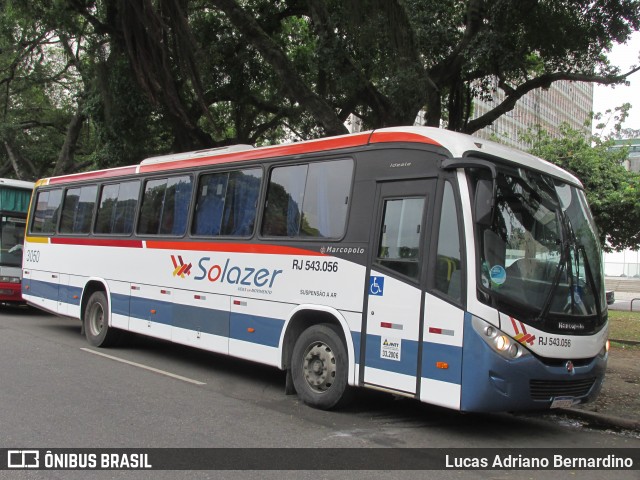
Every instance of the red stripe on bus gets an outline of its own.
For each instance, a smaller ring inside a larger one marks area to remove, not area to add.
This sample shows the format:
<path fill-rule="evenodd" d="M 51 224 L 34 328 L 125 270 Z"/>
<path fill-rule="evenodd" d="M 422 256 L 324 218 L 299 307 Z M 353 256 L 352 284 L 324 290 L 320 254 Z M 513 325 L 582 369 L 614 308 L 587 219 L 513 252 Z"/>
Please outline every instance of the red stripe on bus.
<path fill-rule="evenodd" d="M 367 145 L 370 134 L 366 134 L 351 135 L 296 143 L 270 147 L 265 147 L 237 152 L 231 152 L 227 154 L 221 154 L 196 158 L 162 162 L 157 164 L 140 165 L 140 173 L 148 173 L 179 168 L 187 168 L 230 163 L 242 161 L 255 160 L 327 151 Z"/>
<path fill-rule="evenodd" d="M 177 250 L 202 251 L 214 251 L 232 253 L 251 253 L 260 254 L 291 255 L 324 256 L 324 254 L 319 252 L 300 248 L 267 244 L 218 243 L 216 242 L 188 242 L 166 241 L 157 241 L 147 240 L 146 247 L 150 249 Z"/>
<path fill-rule="evenodd" d="M 100 179 L 123 176 L 124 175 L 132 175 L 136 173 L 137 165 L 111 169 L 94 171 L 63 176 L 50 178 L 48 180 L 49 185 L 68 183 L 96 179 Z"/>
<path fill-rule="evenodd" d="M 407 132 L 380 132 L 374 131 L 371 136 L 370 143 L 406 142 L 417 143 L 423 143 L 441 146 L 441 144 L 429 137 L 424 136 L 424 135 Z"/>
<path fill-rule="evenodd" d="M 69 238 L 51 237 L 51 244 L 75 245 L 90 246 L 117 247 L 132 248 L 142 248 L 142 241 L 138 240 L 130 240 L 91 238 Z"/>
<path fill-rule="evenodd" d="M 440 146 L 438 142 L 423 135 L 407 132 L 380 132 L 355 134 L 268 147 L 263 147 L 251 150 L 187 159 L 163 162 L 155 164 L 139 165 L 101 170 L 56 177 L 48 179 L 50 185 L 131 175 L 137 173 L 150 173 L 175 169 L 190 168 L 212 165 L 225 164 L 251 160 L 255 160 L 328 151 L 363 146 L 372 143 L 407 142 L 429 144 Z"/>

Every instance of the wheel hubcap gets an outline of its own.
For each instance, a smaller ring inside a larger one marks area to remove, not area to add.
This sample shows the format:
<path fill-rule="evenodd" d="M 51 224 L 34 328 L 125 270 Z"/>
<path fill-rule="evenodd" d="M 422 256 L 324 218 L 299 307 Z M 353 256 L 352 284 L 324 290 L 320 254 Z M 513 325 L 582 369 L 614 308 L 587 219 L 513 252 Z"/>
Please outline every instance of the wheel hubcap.
<path fill-rule="evenodd" d="M 104 326 L 104 310 L 100 304 L 95 304 L 92 308 L 90 312 L 89 321 L 89 327 L 92 335 L 95 336 L 99 335 L 102 330 Z"/>
<path fill-rule="evenodd" d="M 333 385 L 336 374 L 336 361 L 334 353 L 330 347 L 324 343 L 320 342 L 315 342 L 308 347 L 305 352 L 303 367 L 304 376 L 310 388 L 316 392 L 321 393 L 325 392 Z"/>

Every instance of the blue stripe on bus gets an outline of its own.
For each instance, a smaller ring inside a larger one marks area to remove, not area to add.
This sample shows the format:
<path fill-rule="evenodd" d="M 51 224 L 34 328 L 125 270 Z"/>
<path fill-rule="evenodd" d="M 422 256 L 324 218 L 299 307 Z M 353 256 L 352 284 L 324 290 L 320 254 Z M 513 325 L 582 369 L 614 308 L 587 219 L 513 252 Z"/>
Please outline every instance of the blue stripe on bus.
<path fill-rule="evenodd" d="M 281 333 L 285 323 L 283 320 L 246 314 L 236 313 L 232 312 L 230 326 L 230 338 L 259 344 L 272 347 L 278 347 Z"/>
<path fill-rule="evenodd" d="M 77 287 L 69 285 L 60 284 L 58 294 L 58 300 L 62 302 L 67 303 L 71 305 L 78 306 L 80 303 L 82 292 L 82 288 Z"/>
<path fill-rule="evenodd" d="M 28 292 L 25 292 L 30 295 L 48 300 L 58 301 L 58 293 L 59 285 L 58 283 L 54 283 L 31 279 L 29 283 L 30 287 Z"/>
<path fill-rule="evenodd" d="M 28 280 L 29 290 L 24 291 L 25 295 L 30 295 L 54 301 L 59 301 L 75 306 L 79 305 L 82 292 L 81 288 L 63 284 L 30 279 Z M 75 294 L 78 298 L 73 298 Z"/>
<path fill-rule="evenodd" d="M 112 314 L 114 314 L 128 317 L 130 310 L 130 295 L 117 294 L 113 293 L 111 295 L 111 308 Z"/>
<path fill-rule="evenodd" d="M 361 343 L 362 333 L 353 331 L 351 333 L 354 349 L 355 363 L 358 364 L 360 363 L 360 355 Z"/>
<path fill-rule="evenodd" d="M 191 330 L 225 337 L 229 337 L 229 312 L 189 305 L 177 304 L 164 301 L 152 300 L 120 294 L 111 294 L 111 309 L 113 314 L 147 320 Z M 151 310 L 156 310 L 155 314 L 151 314 Z"/>
<path fill-rule="evenodd" d="M 115 314 L 146 320 L 186 329 L 240 340 L 277 348 L 285 321 L 279 319 L 225 311 L 119 294 L 111 294 L 111 310 Z M 462 371 L 462 348 L 427 342 L 423 346 L 422 377 L 460 384 Z M 366 366 L 396 373 L 415 376 L 417 372 L 418 341 L 402 340 L 401 361 L 392 360 L 381 358 L 380 346 L 382 337 L 376 335 L 367 335 Z M 62 296 L 59 290 L 64 289 L 68 292 L 67 299 L 76 294 L 80 295 L 81 289 L 48 282 L 31 280 L 31 294 L 36 296 L 58 301 Z M 361 337 L 360 332 L 352 332 L 355 354 L 359 357 Z M 435 362 L 447 362 L 448 369 L 438 369 Z M 66 302 L 78 305 L 79 299 L 74 302 Z"/>
<path fill-rule="evenodd" d="M 238 313 L 187 305 L 120 294 L 111 294 L 111 310 L 113 314 L 140 319 L 191 330 L 278 348 L 281 334 L 285 321 L 280 319 Z M 50 300 L 59 301 L 61 297 L 59 291 L 62 286 L 55 283 L 32 280 L 29 294 Z M 74 287 L 65 287 L 70 300 L 75 293 L 80 297 L 81 289 Z M 80 300 L 73 302 L 64 302 L 78 305 Z"/>
<path fill-rule="evenodd" d="M 173 303 L 165 301 L 155 300 L 142 297 L 130 296 L 130 316 L 136 318 L 170 326 L 174 324 L 172 317 L 173 307 Z"/>
<path fill-rule="evenodd" d="M 112 299 L 117 298 L 117 300 L 112 302 L 112 312 L 122 315 L 177 327 L 273 347 L 278 347 L 281 333 L 285 322 L 279 319 L 231 312 L 189 305 L 177 304 L 170 302 L 123 295 L 112 295 Z M 128 299 L 129 308 L 127 312 L 127 303 L 125 299 Z M 247 329 L 253 329 L 252 333 Z"/>
<path fill-rule="evenodd" d="M 229 312 L 195 306 L 178 304 L 173 305 L 175 319 L 174 326 L 186 329 L 225 337 L 229 337 Z"/>

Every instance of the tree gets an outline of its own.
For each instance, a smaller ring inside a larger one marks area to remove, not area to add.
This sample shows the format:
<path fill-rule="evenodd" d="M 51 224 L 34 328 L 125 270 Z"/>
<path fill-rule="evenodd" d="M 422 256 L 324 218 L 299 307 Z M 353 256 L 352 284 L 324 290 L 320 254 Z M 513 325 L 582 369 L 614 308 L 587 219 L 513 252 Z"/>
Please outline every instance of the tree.
<path fill-rule="evenodd" d="M 134 163 L 149 155 L 242 143 L 267 144 L 293 138 L 305 139 L 346 132 L 345 122 L 354 114 L 366 128 L 413 124 L 419 111 L 426 110 L 426 124 L 471 133 L 484 127 L 514 107 L 518 99 L 534 88 L 546 88 L 558 79 L 621 84 L 629 73 L 608 64 L 604 53 L 616 42 L 624 42 L 640 25 L 639 0 L 604 0 L 596 3 L 579 0 L 465 0 L 83 0 L 31 1 L 0 0 L 0 82 L 4 108 L 1 126 L 0 168 L 28 177 Z M 483 116 L 472 120 L 473 99 L 490 96 L 494 87 L 505 91 L 505 100 Z"/>
<path fill-rule="evenodd" d="M 603 53 L 616 41 L 623 41 L 640 26 L 640 9 L 637 1 L 586 2 L 581 0 L 553 2 L 530 0 L 515 2 L 508 0 L 487 1 L 395 0 L 318 0 L 278 2 L 225 0 L 213 0 L 209 3 L 222 12 L 239 33 L 238 43 L 256 49 L 275 74 L 286 98 L 312 115 L 327 134 L 344 132 L 343 122 L 350 113 L 360 117 L 368 128 L 412 123 L 421 109 L 427 110 L 426 124 L 438 127 L 446 118 L 447 128 L 471 133 L 486 126 L 513 108 L 517 100 L 533 89 L 548 88 L 554 81 L 569 80 L 605 83 L 621 83 L 630 72 L 623 74 L 608 63 Z M 479 119 L 471 120 L 473 99 L 490 93 L 495 78 L 506 96 L 505 100 Z M 305 64 L 296 63 L 290 46 L 296 42 L 306 45 Z M 294 21 L 308 22 L 308 28 L 282 36 L 284 26 Z M 158 1 L 160 10 L 178 0 Z M 183 24 L 187 24 L 189 11 L 183 7 Z"/>
<path fill-rule="evenodd" d="M 153 101 L 164 106 L 166 113 L 184 128 L 193 145 L 217 144 L 228 140 L 212 129 L 220 117 L 231 120 L 220 108 L 224 104 L 234 115 L 236 140 L 285 125 L 294 131 L 310 116 L 318 128 L 313 134 L 347 133 L 343 123 L 353 113 L 369 128 L 413 124 L 419 110 L 426 110 L 426 124 L 471 133 L 491 124 L 495 119 L 513 109 L 517 100 L 535 88 L 548 88 L 554 81 L 571 80 L 612 84 L 624 82 L 627 74 L 608 64 L 604 52 L 640 28 L 640 10 L 637 0 L 587 2 L 580 0 L 553 1 L 417 0 L 292 0 L 276 2 L 264 0 L 121 0 L 109 3 L 112 15 L 93 13 L 92 4 L 75 1 L 71 4 L 96 27 L 123 43 L 140 86 Z M 471 120 L 473 99 L 491 94 L 495 78 L 506 99 L 482 117 Z M 247 120 L 258 112 L 267 117 L 262 125 Z M 262 72 L 262 77 L 248 79 L 243 73 Z M 248 67 L 239 73 L 238 64 Z"/>
<path fill-rule="evenodd" d="M 611 148 L 614 144 L 612 139 L 595 136 L 593 145 L 585 138 L 583 133 L 563 124 L 559 137 L 553 138 L 545 131 L 529 131 L 529 139 L 533 145 L 530 152 L 574 173 L 582 182 L 598 229 L 602 246 L 608 251 L 640 248 L 640 174 L 628 171 L 622 166 L 628 155 L 627 148 Z"/>
<path fill-rule="evenodd" d="M 21 179 L 34 179 L 42 172 L 40 166 L 52 158 L 56 158 L 61 150 L 66 122 L 65 115 L 68 111 L 65 97 L 56 86 L 68 79 L 64 65 L 48 60 L 49 49 L 53 49 L 50 30 L 32 22 L 21 16 L 20 11 L 9 5 L 4 5 L 0 26 L 0 96 L 2 103 L 0 114 L 0 137 L 2 145 L 2 175 L 11 175 Z"/>

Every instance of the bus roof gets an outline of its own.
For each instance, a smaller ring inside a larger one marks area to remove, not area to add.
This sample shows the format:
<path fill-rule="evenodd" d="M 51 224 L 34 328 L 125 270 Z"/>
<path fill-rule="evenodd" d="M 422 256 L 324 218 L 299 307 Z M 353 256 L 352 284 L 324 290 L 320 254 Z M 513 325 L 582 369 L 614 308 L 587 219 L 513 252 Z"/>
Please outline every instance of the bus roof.
<path fill-rule="evenodd" d="M 418 143 L 435 145 L 448 150 L 454 159 L 475 154 L 492 156 L 549 174 L 570 183 L 581 186 L 580 182 L 575 176 L 548 162 L 532 155 L 505 146 L 497 143 L 460 133 L 433 127 L 391 127 L 369 131 L 292 143 L 254 148 L 247 145 L 241 145 L 173 154 L 145 159 L 138 165 L 80 173 L 40 180 L 37 185 L 101 179 L 139 173 L 149 173 L 246 161 L 322 152 L 382 143 Z"/>
<path fill-rule="evenodd" d="M 399 130 L 403 132 L 412 132 L 427 135 L 449 151 L 455 159 L 475 154 L 486 155 L 503 159 L 523 166 L 523 167 L 541 171 L 561 179 L 569 183 L 582 187 L 581 181 L 571 173 L 545 160 L 525 152 L 488 140 L 457 132 L 431 127 L 392 127 L 383 129 L 388 132 Z"/>
<path fill-rule="evenodd" d="M 12 179 L 0 178 L 0 188 L 5 187 L 15 188 L 22 189 L 27 189 L 32 190 L 35 184 L 33 182 L 29 182 L 25 181 Z"/>

